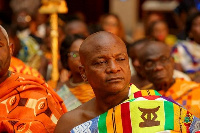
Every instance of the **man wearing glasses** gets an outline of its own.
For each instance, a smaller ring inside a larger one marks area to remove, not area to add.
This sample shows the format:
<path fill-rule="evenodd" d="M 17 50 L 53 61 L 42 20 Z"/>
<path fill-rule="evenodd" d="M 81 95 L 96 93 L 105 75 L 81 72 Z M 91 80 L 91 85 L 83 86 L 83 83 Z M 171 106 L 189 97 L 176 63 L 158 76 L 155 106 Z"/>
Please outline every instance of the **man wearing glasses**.
<path fill-rule="evenodd" d="M 148 41 L 146 45 L 142 48 L 139 54 L 139 60 L 141 65 L 148 80 L 153 84 L 151 87 L 158 91 L 161 95 L 168 97 L 169 97 L 177 102 L 183 106 L 187 109 L 193 114 L 198 117 L 200 117 L 200 96 L 199 98 L 200 90 L 200 84 L 199 84 L 195 82 L 187 81 L 183 79 L 178 78 L 174 79 L 173 76 L 174 64 L 174 60 L 172 56 L 170 54 L 170 49 L 168 46 L 161 42 L 152 41 Z"/>

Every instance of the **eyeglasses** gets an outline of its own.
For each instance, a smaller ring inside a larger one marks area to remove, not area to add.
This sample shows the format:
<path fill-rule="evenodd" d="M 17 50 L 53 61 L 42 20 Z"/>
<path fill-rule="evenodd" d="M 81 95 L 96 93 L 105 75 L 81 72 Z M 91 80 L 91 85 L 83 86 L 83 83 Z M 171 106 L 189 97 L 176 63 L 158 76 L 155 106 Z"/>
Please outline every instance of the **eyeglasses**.
<path fill-rule="evenodd" d="M 158 62 L 161 66 L 166 66 L 169 62 L 170 64 L 169 60 L 171 59 L 171 56 L 167 57 L 163 56 L 158 59 L 156 60 L 151 60 L 147 61 L 144 65 L 145 70 L 150 70 L 154 69 L 157 65 Z"/>
<path fill-rule="evenodd" d="M 75 58 L 79 57 L 79 52 L 77 51 L 71 51 L 73 52 L 69 52 L 68 55 L 69 56 L 73 58 Z"/>

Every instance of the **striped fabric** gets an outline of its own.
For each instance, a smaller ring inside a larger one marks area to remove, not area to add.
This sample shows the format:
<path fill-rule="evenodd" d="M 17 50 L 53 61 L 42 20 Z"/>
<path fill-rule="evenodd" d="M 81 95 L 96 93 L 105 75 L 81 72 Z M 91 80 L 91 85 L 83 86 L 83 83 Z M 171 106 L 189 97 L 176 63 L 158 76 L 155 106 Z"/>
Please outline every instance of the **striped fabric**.
<path fill-rule="evenodd" d="M 192 133 L 198 131 L 200 120 L 194 116 L 185 109 L 171 99 L 163 97 L 157 92 L 154 90 L 143 90 L 139 91 L 134 85 L 131 85 L 129 99 L 123 103 L 109 110 L 103 114 L 72 129 L 70 133 L 83 133 L 81 132 L 88 133 L 157 133 L 165 131 L 165 133 L 171 133 L 175 132 L 180 133 L 180 132 L 185 133 Z"/>

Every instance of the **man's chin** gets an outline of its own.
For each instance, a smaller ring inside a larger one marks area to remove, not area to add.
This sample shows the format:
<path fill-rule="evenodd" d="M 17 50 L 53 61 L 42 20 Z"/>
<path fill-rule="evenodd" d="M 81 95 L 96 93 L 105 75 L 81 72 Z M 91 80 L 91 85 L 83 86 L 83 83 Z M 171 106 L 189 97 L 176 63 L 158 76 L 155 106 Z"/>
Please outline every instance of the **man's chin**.
<path fill-rule="evenodd" d="M 117 83 L 112 83 L 114 84 L 109 84 L 108 86 L 109 90 L 108 91 L 112 93 L 117 93 L 123 91 L 127 88 L 128 88 L 128 85 L 121 84 Z"/>
<path fill-rule="evenodd" d="M 158 90 L 166 89 L 167 86 L 168 88 L 169 82 L 165 80 L 162 80 L 158 81 L 158 80 L 155 82 L 154 83 L 155 88 L 161 88 Z"/>

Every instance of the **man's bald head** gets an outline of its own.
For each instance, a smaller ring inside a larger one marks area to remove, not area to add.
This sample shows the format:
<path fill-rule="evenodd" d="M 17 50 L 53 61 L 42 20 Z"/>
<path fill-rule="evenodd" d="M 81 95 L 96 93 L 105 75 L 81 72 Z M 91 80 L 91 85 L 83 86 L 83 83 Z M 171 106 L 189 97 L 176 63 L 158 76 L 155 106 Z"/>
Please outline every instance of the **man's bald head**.
<path fill-rule="evenodd" d="M 9 38 L 7 33 L 5 29 L 0 25 L 0 30 L 3 34 L 7 41 L 7 42 L 9 46 Z"/>
<path fill-rule="evenodd" d="M 154 55 L 157 53 L 159 53 L 164 52 L 169 54 L 170 56 L 170 47 L 164 43 L 163 42 L 155 41 L 147 41 L 146 43 L 148 44 L 143 47 L 142 48 L 139 54 L 139 58 L 140 62 L 144 62 L 142 61 L 147 57 Z"/>
<path fill-rule="evenodd" d="M 103 47 L 107 46 L 111 44 L 117 43 L 118 45 L 122 45 L 123 48 L 126 49 L 126 46 L 124 42 L 117 36 L 109 32 L 103 31 L 99 31 L 101 32 L 97 32 L 91 35 L 85 39 L 81 46 L 79 50 L 81 62 L 83 66 L 85 61 L 86 56 L 88 56 L 88 54 L 92 51 L 100 49 Z"/>

